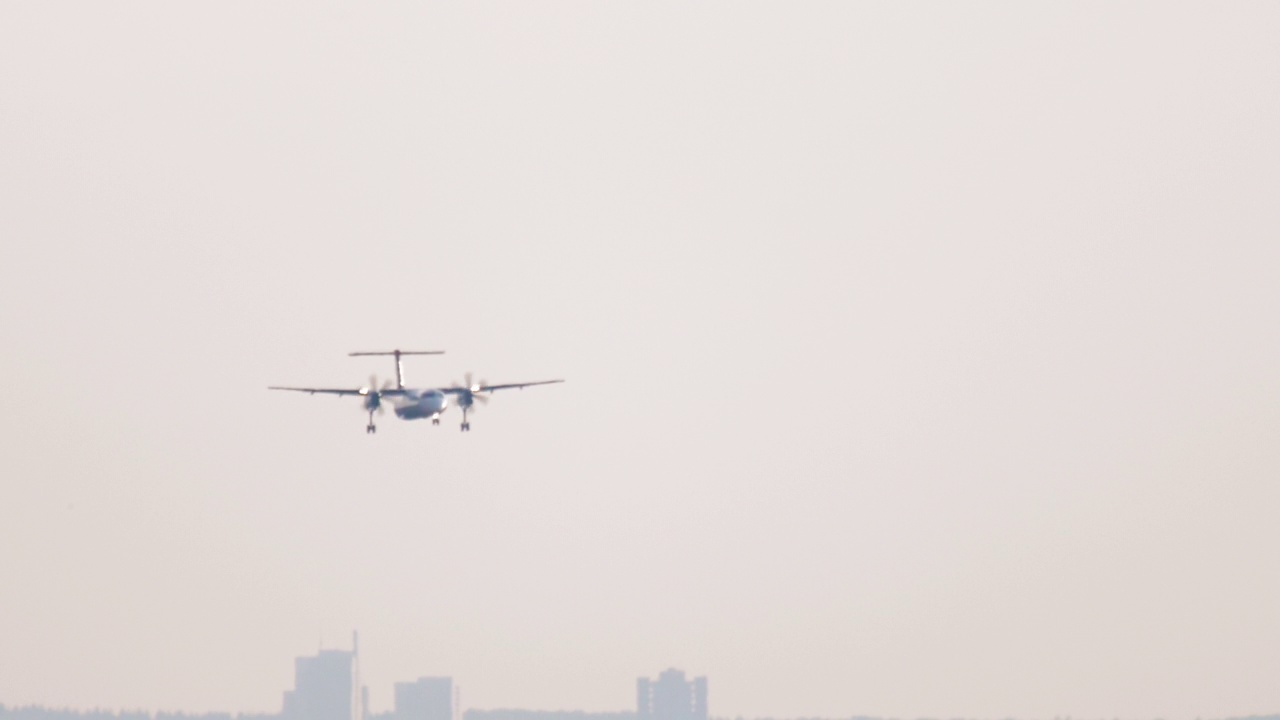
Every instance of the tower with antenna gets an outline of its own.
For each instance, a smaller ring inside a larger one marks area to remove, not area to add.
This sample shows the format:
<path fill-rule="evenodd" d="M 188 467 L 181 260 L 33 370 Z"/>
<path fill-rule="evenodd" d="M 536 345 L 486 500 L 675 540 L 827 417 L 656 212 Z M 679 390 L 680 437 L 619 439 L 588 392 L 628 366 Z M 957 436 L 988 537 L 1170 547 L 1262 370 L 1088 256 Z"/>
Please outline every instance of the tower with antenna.
<path fill-rule="evenodd" d="M 314 656 L 296 658 L 294 688 L 284 693 L 281 720 L 363 720 L 363 701 L 358 659 L 358 633 L 352 632 L 352 650 L 330 649 L 321 648 Z"/>

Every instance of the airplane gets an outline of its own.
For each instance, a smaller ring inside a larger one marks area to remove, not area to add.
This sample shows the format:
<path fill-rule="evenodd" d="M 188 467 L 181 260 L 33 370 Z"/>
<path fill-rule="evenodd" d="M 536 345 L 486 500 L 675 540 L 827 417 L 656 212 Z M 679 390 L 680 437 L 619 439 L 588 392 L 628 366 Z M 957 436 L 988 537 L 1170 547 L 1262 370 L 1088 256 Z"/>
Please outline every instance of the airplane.
<path fill-rule="evenodd" d="M 384 399 L 391 404 L 397 417 L 407 420 L 431 418 L 433 425 L 440 425 L 440 415 L 450 406 L 450 396 L 462 411 L 461 431 L 468 432 L 472 429 L 467 414 L 476 410 L 476 403 L 485 404 L 488 400 L 488 395 L 497 390 L 511 389 L 565 382 L 559 379 L 519 383 L 489 384 L 483 381 L 473 384 L 471 372 L 465 375 L 465 386 L 455 383 L 448 387 L 417 389 L 405 387 L 402 356 L 411 355 L 439 355 L 444 351 L 396 351 L 352 352 L 348 356 L 391 356 L 395 357 L 396 375 L 394 386 L 389 379 L 379 386 L 376 376 L 372 376 L 368 385 L 357 389 L 268 386 L 268 390 L 281 390 L 338 395 L 354 395 L 364 397 L 363 408 L 368 411 L 369 420 L 365 430 L 367 434 L 377 433 L 374 415 L 384 413 Z"/>

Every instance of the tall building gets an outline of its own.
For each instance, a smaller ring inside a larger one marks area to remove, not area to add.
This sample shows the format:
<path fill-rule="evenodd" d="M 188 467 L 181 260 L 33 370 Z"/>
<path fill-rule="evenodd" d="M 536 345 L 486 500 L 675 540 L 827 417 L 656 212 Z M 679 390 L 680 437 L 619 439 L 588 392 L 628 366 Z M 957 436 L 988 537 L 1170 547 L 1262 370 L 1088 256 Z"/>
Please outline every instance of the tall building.
<path fill-rule="evenodd" d="M 455 693 L 451 677 L 423 677 L 414 682 L 396 683 L 394 687 L 394 720 L 454 720 Z"/>
<path fill-rule="evenodd" d="M 282 715 L 282 720 L 362 720 L 363 703 L 358 670 L 358 638 L 354 633 L 352 651 L 336 650 L 320 650 L 316 656 L 297 658 L 295 662 L 295 688 L 284 693 Z"/>
<path fill-rule="evenodd" d="M 707 720 L 708 714 L 706 677 L 699 677 L 687 682 L 683 671 L 672 668 L 661 673 L 657 679 L 641 678 L 637 679 L 637 713 L 639 720 Z"/>

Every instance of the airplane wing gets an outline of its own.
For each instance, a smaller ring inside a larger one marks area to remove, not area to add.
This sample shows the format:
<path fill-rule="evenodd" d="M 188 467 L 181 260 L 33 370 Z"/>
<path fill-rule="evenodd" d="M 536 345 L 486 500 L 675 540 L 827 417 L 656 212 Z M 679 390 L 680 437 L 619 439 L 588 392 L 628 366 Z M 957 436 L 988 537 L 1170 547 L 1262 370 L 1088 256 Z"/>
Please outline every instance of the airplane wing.
<path fill-rule="evenodd" d="M 370 392 L 367 388 L 351 389 L 312 388 L 269 386 L 268 390 L 282 390 L 304 392 L 311 394 L 321 393 L 321 394 L 366 396 Z M 378 394 L 384 396 L 390 396 L 403 395 L 405 391 L 398 389 L 378 390 Z"/>
<path fill-rule="evenodd" d="M 486 385 L 476 386 L 475 393 L 489 393 L 496 390 L 527 387 L 537 385 L 560 383 L 564 382 L 563 378 L 562 379 L 549 380 L 521 383 Z M 465 387 L 452 386 L 437 388 L 439 392 L 452 395 L 462 395 L 470 391 Z"/>
<path fill-rule="evenodd" d="M 540 385 L 563 383 L 564 379 L 549 380 L 519 383 L 484 385 L 479 387 L 479 392 L 490 392 L 498 390 L 515 388 L 522 389 L 526 387 Z"/>

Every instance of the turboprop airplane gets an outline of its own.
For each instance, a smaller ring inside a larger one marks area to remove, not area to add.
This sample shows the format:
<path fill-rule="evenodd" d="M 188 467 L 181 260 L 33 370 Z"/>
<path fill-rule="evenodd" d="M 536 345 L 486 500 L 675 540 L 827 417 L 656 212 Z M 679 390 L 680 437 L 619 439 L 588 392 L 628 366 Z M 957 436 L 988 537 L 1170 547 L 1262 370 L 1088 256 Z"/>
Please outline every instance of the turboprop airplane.
<path fill-rule="evenodd" d="M 391 405 L 397 417 L 407 420 L 431 419 L 433 425 L 440 425 L 440 415 L 450 406 L 450 397 L 462 412 L 461 430 L 468 433 L 471 428 L 467 415 L 476 409 L 476 403 L 487 403 L 489 394 L 498 390 L 511 389 L 565 382 L 559 379 L 519 383 L 489 384 L 484 381 L 473 383 L 471 372 L 465 375 L 465 385 L 454 384 L 448 387 L 418 389 L 405 387 L 402 355 L 441 355 L 444 351 L 404 351 L 397 349 L 392 351 L 366 352 L 352 352 L 348 356 L 394 356 L 396 372 L 395 384 L 388 380 L 379 386 L 376 376 L 371 377 L 368 385 L 357 389 L 329 388 L 314 388 L 271 386 L 267 389 L 338 395 L 356 395 L 364 398 L 362 405 L 368 413 L 367 433 L 376 433 L 375 413 L 382 414 L 385 408 L 384 400 Z"/>

